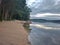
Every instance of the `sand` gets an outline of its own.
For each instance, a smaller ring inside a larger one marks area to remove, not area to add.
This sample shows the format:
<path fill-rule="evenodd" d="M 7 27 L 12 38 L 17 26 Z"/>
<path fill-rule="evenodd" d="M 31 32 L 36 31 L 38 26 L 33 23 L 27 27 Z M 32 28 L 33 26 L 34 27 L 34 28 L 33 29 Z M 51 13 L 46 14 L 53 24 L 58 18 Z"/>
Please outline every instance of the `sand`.
<path fill-rule="evenodd" d="M 23 25 L 24 21 L 20 21 L 17 20 L 13 21 L 6 21 L 0 22 L 0 45 L 29 45 L 28 42 L 28 34 L 26 30 L 24 29 Z"/>

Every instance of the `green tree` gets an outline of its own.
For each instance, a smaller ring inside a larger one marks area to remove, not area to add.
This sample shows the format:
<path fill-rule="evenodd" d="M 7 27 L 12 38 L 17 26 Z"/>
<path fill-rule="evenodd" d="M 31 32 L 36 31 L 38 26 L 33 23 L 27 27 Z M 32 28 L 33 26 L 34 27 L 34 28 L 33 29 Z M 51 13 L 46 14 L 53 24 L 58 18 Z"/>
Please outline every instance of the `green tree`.
<path fill-rule="evenodd" d="M 0 0 L 0 20 L 10 20 L 15 19 L 24 20 L 28 20 L 29 18 L 30 13 L 30 9 L 26 6 L 26 0 Z"/>

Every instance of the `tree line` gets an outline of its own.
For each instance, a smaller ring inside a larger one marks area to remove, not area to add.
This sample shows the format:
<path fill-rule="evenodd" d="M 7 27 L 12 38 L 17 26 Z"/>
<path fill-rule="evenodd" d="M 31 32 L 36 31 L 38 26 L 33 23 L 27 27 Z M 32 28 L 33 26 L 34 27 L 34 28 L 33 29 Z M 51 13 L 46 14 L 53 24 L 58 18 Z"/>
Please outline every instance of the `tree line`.
<path fill-rule="evenodd" d="M 30 15 L 29 17 L 31 10 L 30 9 L 26 4 L 26 0 L 0 0 L 0 21 L 5 20 L 12 20 L 16 19 L 21 20 L 29 20 L 29 19 Z"/>

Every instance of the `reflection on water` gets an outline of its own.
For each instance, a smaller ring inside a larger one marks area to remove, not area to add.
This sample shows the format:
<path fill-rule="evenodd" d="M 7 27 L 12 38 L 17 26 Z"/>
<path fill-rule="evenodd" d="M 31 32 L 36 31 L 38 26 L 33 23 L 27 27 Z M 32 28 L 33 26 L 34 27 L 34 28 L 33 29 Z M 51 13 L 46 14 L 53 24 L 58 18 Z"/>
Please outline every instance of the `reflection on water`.
<path fill-rule="evenodd" d="M 55 27 L 48 27 L 44 25 L 38 24 L 30 24 L 30 26 L 34 26 L 38 28 L 49 29 L 60 29 L 60 28 L 55 28 L 57 27 L 53 28 Z"/>
<path fill-rule="evenodd" d="M 28 38 L 32 45 L 60 45 L 60 24 L 50 23 L 34 23 L 30 25 L 31 30 L 32 29 L 30 34 L 29 34 Z"/>

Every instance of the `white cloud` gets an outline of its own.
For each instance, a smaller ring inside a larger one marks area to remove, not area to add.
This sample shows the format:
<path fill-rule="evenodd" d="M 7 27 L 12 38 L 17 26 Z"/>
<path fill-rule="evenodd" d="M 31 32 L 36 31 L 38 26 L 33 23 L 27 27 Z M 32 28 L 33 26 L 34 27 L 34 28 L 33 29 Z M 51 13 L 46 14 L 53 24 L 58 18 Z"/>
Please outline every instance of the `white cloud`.
<path fill-rule="evenodd" d="M 60 0 L 55 1 L 57 0 L 54 1 L 56 2 L 55 5 L 58 5 L 58 3 Z"/>
<path fill-rule="evenodd" d="M 30 15 L 32 17 L 43 17 L 48 16 L 51 15 L 49 16 L 55 15 L 53 16 L 57 15 L 55 16 L 60 16 L 60 14 L 55 14 L 49 13 L 46 13 L 42 14 Z"/>
<path fill-rule="evenodd" d="M 27 0 L 27 5 L 29 6 L 30 5 L 31 6 L 34 1 L 35 3 L 35 0 Z"/>
<path fill-rule="evenodd" d="M 36 7 L 34 6 L 38 5 L 39 2 L 41 4 L 43 0 L 28 0 L 27 3 L 27 5 L 31 7 Z"/>
<path fill-rule="evenodd" d="M 60 14 L 55 14 L 49 13 L 46 13 L 42 14 L 30 15 L 30 18 L 33 19 L 45 19 L 52 20 L 56 20 L 60 19 Z"/>

